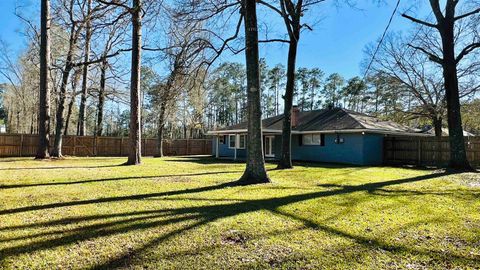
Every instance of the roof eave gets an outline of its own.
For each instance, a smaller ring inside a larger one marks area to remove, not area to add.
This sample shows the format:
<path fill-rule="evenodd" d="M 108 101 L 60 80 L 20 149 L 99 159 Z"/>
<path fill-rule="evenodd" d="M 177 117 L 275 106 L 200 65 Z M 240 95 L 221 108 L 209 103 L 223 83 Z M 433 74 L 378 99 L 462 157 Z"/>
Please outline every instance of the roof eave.
<path fill-rule="evenodd" d="M 292 134 L 315 134 L 320 133 L 324 134 L 347 133 L 366 133 L 375 134 L 392 135 L 415 136 L 424 137 L 428 136 L 432 136 L 431 134 L 427 134 L 411 132 L 401 131 L 393 131 L 374 129 L 345 129 L 343 130 L 334 130 L 312 131 L 298 131 L 292 130 Z M 248 129 L 238 129 L 234 130 L 224 130 L 208 131 L 206 135 L 218 135 L 222 134 L 223 135 L 235 133 L 246 133 Z M 272 133 L 281 134 L 282 132 L 281 130 L 263 129 L 263 133 Z"/>
<path fill-rule="evenodd" d="M 234 129 L 230 130 L 217 130 L 209 131 L 208 130 L 207 135 L 217 135 L 221 134 L 226 135 L 224 134 L 242 133 L 247 133 L 247 129 Z M 280 134 L 283 132 L 280 130 L 266 129 L 262 129 L 262 132 L 267 133 L 276 133 Z"/>
<path fill-rule="evenodd" d="M 340 133 L 366 133 L 374 134 L 395 135 L 416 136 L 432 136 L 428 134 L 426 134 L 403 131 L 393 131 L 377 129 L 345 129 L 343 130 L 334 130 L 312 131 L 292 131 L 292 134 L 310 134 L 321 133 L 325 134 Z"/>

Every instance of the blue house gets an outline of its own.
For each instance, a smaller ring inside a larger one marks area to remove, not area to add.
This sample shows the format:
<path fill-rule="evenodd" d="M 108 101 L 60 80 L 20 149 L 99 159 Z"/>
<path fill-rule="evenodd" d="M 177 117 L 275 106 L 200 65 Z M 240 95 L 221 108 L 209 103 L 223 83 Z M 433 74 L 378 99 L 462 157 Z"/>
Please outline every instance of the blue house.
<path fill-rule="evenodd" d="M 293 160 L 338 163 L 361 165 L 378 165 L 383 163 L 383 137 L 391 135 L 426 136 L 404 126 L 390 121 L 383 121 L 377 118 L 361 113 L 339 108 L 335 108 L 301 112 L 295 106 L 292 111 L 292 143 L 291 148 Z M 246 122 L 208 132 L 213 136 L 213 154 L 218 158 L 244 159 L 246 155 L 247 135 Z M 275 159 L 281 156 L 281 138 L 283 119 L 283 114 L 262 120 L 264 154 L 266 159 Z"/>

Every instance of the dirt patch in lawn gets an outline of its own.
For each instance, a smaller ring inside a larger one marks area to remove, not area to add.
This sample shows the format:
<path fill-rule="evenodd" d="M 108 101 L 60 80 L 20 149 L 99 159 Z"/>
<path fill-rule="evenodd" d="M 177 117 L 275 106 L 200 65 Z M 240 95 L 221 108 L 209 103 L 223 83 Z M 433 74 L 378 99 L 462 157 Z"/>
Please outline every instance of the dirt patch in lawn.
<path fill-rule="evenodd" d="M 238 230 L 229 230 L 222 235 L 221 239 L 221 243 L 224 245 L 245 245 L 249 238 L 245 233 L 245 232 Z"/>
<path fill-rule="evenodd" d="M 480 173 L 463 173 L 461 174 L 455 176 L 455 177 L 460 183 L 469 187 L 480 188 Z"/>

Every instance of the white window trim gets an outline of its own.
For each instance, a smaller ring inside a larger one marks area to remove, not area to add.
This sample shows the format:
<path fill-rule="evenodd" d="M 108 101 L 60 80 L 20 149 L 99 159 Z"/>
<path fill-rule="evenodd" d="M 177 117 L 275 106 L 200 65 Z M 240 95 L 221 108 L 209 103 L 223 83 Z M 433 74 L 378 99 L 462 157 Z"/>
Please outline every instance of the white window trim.
<path fill-rule="evenodd" d="M 228 137 L 228 148 L 231 149 L 235 149 L 237 145 L 237 141 L 236 139 L 237 135 L 233 134 L 229 134 Z M 232 147 L 231 144 L 231 137 L 235 137 L 235 146 Z"/>
<path fill-rule="evenodd" d="M 246 135 L 240 134 L 236 136 L 238 137 L 236 139 L 237 145 L 237 149 L 245 149 L 246 147 L 246 142 L 247 144 L 246 140 L 246 138 L 247 140 Z M 244 136 L 242 137 L 244 137 L 244 145 L 242 148 L 240 145 L 240 137 Z"/>
<path fill-rule="evenodd" d="M 310 133 L 308 134 L 304 134 L 300 135 L 302 136 L 301 140 L 302 138 L 302 145 L 307 146 L 322 146 L 322 134 L 318 133 Z M 306 143 L 304 138 L 306 137 L 304 136 L 312 136 L 312 140 L 313 142 L 313 137 L 314 135 L 318 135 L 320 138 L 318 139 L 320 139 L 319 143 Z"/>
<path fill-rule="evenodd" d="M 267 152 L 265 148 L 265 156 L 266 157 L 275 157 L 274 145 L 273 142 L 275 138 L 275 136 L 265 136 L 265 138 L 269 138 L 270 142 L 270 144 L 268 145 L 270 154 L 267 154 L 266 152 Z"/>
<path fill-rule="evenodd" d="M 246 149 L 246 135 L 240 134 L 229 134 L 228 137 L 228 148 L 231 149 Z M 242 147 L 240 147 L 240 137 L 243 136 L 245 137 L 244 144 L 244 146 Z M 235 145 L 233 148 L 231 145 L 230 140 L 231 142 L 231 137 L 235 137 Z"/>

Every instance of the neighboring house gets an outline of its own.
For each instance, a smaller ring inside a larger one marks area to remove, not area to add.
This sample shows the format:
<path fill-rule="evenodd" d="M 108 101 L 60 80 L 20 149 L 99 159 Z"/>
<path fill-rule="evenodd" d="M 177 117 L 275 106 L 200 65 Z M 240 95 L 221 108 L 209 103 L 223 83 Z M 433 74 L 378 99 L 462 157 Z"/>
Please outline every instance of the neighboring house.
<path fill-rule="evenodd" d="M 360 165 L 378 165 L 383 163 L 383 137 L 391 135 L 427 136 L 417 131 L 390 121 L 383 121 L 368 115 L 340 108 L 326 109 L 300 112 L 297 106 L 292 111 L 292 143 L 291 147 L 293 160 L 341 163 Z M 246 156 L 247 137 L 246 132 L 247 123 L 245 122 L 239 124 L 208 132 L 213 135 L 213 154 L 217 157 L 224 157 L 243 160 Z M 280 157 L 281 151 L 281 138 L 283 119 L 283 114 L 262 120 L 264 153 L 265 157 L 273 159 Z"/>
<path fill-rule="evenodd" d="M 422 133 L 431 135 L 435 135 L 435 131 L 434 128 L 430 127 L 423 131 L 422 132 Z M 442 128 L 442 136 L 449 136 L 449 132 L 448 128 Z M 463 135 L 467 137 L 472 137 L 476 135 L 472 133 L 464 130 L 463 133 Z"/>

